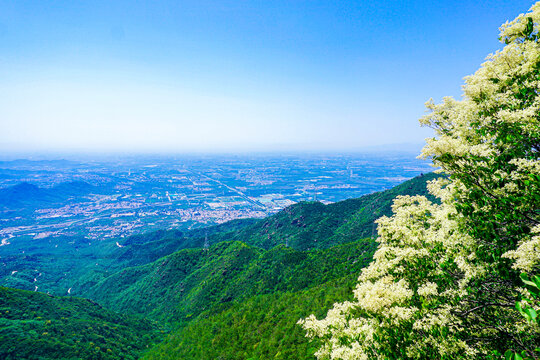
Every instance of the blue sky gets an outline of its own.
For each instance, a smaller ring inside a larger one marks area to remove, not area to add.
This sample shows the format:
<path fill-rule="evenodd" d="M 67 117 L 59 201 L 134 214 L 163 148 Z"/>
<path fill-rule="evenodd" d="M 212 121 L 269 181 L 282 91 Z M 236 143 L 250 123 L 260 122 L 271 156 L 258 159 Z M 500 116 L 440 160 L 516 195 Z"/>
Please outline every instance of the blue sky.
<path fill-rule="evenodd" d="M 498 26 L 530 9 L 531 1 L 254 1 L 0 1 L 0 151 L 100 151 L 146 152 L 303 150 L 318 151 L 354 151 L 365 147 L 399 143 L 420 144 L 432 131 L 418 127 L 418 118 L 424 114 L 424 104 L 431 96 L 437 101 L 447 95 L 459 97 L 463 77 L 474 72 L 488 54 L 499 48 Z"/>

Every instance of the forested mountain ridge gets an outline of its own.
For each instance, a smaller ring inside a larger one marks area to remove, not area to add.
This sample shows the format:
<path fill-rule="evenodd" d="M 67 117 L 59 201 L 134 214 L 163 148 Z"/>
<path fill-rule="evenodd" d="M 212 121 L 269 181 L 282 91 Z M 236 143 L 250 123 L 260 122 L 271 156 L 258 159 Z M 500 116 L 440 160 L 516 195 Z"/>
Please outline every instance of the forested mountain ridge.
<path fill-rule="evenodd" d="M 428 195 L 425 183 L 441 176 L 433 172 L 409 180 L 391 189 L 363 196 L 357 199 L 352 199 L 327 205 L 315 202 L 304 202 L 293 205 L 267 218 L 258 220 L 248 219 L 235 221 L 211 227 L 182 233 L 174 230 L 133 236 L 123 241 L 121 249 L 112 245 L 110 259 L 116 259 L 103 271 L 93 272 L 95 276 L 85 276 L 84 281 L 77 284 L 74 289 L 85 297 L 89 286 L 97 283 L 121 268 L 147 264 L 158 259 L 157 253 L 163 256 L 186 248 L 202 248 L 207 239 L 210 245 L 226 241 L 239 241 L 258 248 L 267 249 L 280 245 L 299 250 L 324 249 L 337 245 L 348 243 L 372 236 L 375 228 L 374 221 L 382 215 L 390 215 L 392 200 L 399 195 Z"/>
<path fill-rule="evenodd" d="M 146 349 L 161 339 L 162 333 L 155 324 L 149 321 L 113 312 L 90 300 L 73 297 L 58 297 L 36 292 L 0 287 L 0 358 L 8 360 L 37 359 L 136 359 L 143 349 Z"/>
<path fill-rule="evenodd" d="M 106 278 L 91 288 L 83 295 L 97 301 L 114 310 L 172 322 L 184 321 L 216 305 L 232 301 L 241 301 L 252 296 L 271 293 L 278 291 L 299 291 L 351 274 L 358 274 L 360 270 L 368 264 L 377 244 L 370 239 L 337 246 L 326 250 L 310 251 L 300 251 L 280 245 L 267 251 L 238 241 L 217 243 L 208 249 L 185 249 L 160 259 L 153 263 L 142 266 L 124 269 Z"/>
<path fill-rule="evenodd" d="M 169 358 L 174 359 L 256 359 L 267 358 L 290 359 L 311 359 L 319 343 L 309 341 L 295 322 L 313 312 L 323 315 L 337 299 L 349 297 L 360 270 L 370 262 L 377 243 L 370 239 L 358 240 L 341 245 L 333 245 L 329 242 L 313 245 L 327 248 L 322 250 L 300 250 L 285 246 L 295 242 L 287 241 L 265 250 L 257 240 L 267 236 L 269 227 L 275 227 L 272 235 L 281 239 L 305 236 L 310 233 L 320 236 L 314 229 L 331 229 L 325 233 L 332 233 L 336 242 L 344 241 L 343 234 L 351 234 L 363 224 L 366 233 L 371 232 L 370 216 L 376 217 L 389 212 L 392 198 L 400 194 L 425 194 L 426 181 L 438 177 L 432 173 L 409 181 L 392 190 L 326 206 L 315 203 L 298 204 L 273 216 L 227 232 L 212 232 L 207 236 L 215 244 L 208 249 L 185 249 L 146 265 L 124 269 L 99 282 L 86 295 L 116 310 L 141 315 L 173 323 L 176 328 L 163 343 L 147 352 L 145 356 L 151 359 Z M 345 219 L 361 219 L 352 226 Z M 209 349 L 208 342 L 220 344 Z M 224 240 L 242 238 L 245 242 Z M 110 289 L 116 289 L 117 293 L 111 293 Z"/>
<path fill-rule="evenodd" d="M 66 295 L 70 287 L 72 295 L 82 296 L 85 291 L 104 278 L 124 268 L 149 264 L 162 257 L 183 249 L 202 247 L 207 237 L 210 244 L 226 241 L 241 241 L 247 244 L 267 249 L 282 244 L 299 250 L 322 249 L 372 236 L 374 232 L 374 222 L 380 215 L 390 215 L 392 199 L 398 195 L 427 194 L 426 182 L 440 176 L 430 173 L 407 181 L 391 189 L 328 205 L 313 202 L 295 204 L 265 219 L 252 219 L 236 220 L 219 225 L 189 231 L 167 230 L 156 231 L 120 239 L 108 239 L 93 241 L 78 237 L 69 238 L 63 237 L 40 240 L 21 240 L 2 248 L 0 259 L 0 285 L 34 291 L 37 285 L 40 291 L 47 292 L 57 295 Z"/>
<path fill-rule="evenodd" d="M 166 360 L 189 359 L 221 359 L 226 360 L 251 359 L 313 360 L 315 351 L 321 345 L 321 341 L 307 339 L 304 332 L 297 323 L 298 319 L 313 313 L 323 317 L 336 301 L 353 300 L 352 292 L 357 281 L 357 274 L 351 274 L 310 288 L 295 292 L 278 292 L 254 296 L 240 302 L 228 302 L 206 311 L 191 321 L 179 324 L 178 328 L 170 333 L 163 342 L 144 353 L 143 359 L 162 359 Z"/>
<path fill-rule="evenodd" d="M 32 288 L 38 277 L 41 290 L 66 288 L 70 284 L 69 292 L 92 300 L 74 300 L 80 306 L 103 306 L 104 315 L 115 314 L 107 309 L 131 316 L 145 317 L 173 331 L 160 346 L 147 349 L 143 356 L 151 358 L 192 359 L 257 359 L 266 358 L 289 359 L 311 359 L 319 343 L 306 339 L 296 321 L 312 313 L 323 314 L 338 300 L 348 297 L 361 270 L 370 263 L 377 244 L 371 237 L 375 219 L 391 212 L 390 205 L 396 195 L 426 194 L 426 182 L 439 176 L 428 174 L 410 180 L 392 189 L 328 205 L 313 202 L 296 204 L 268 218 L 239 220 L 208 228 L 189 231 L 160 231 L 89 245 L 82 239 L 75 240 L 70 247 L 61 242 L 26 248 L 28 253 L 20 257 L 15 247 L 9 257 L 1 259 L 6 265 L 13 261 L 20 271 L 14 272 L 5 265 L 0 269 L 5 283 Z M 111 339 L 119 339 L 117 348 L 98 346 L 83 349 L 86 359 L 92 350 L 95 359 L 124 357 L 123 351 L 137 355 L 142 348 L 119 348 L 132 336 L 143 336 L 147 345 L 157 337 L 155 327 L 143 331 L 126 323 L 126 328 L 118 327 L 110 332 Z M 99 320 L 68 306 L 69 317 L 78 325 L 87 321 L 97 322 L 95 326 L 86 326 L 84 342 L 96 344 L 103 331 Z M 51 303 L 44 308 L 66 309 L 62 299 L 42 294 L 6 289 L 39 303 Z M 29 330 L 43 325 L 11 322 L 27 319 L 22 312 L 7 318 L 0 313 L 3 322 L 0 331 L 6 333 L 22 328 Z M 50 341 L 73 352 L 69 336 L 61 331 L 62 324 L 73 327 L 60 318 L 63 323 L 52 321 L 57 326 L 50 336 Z M 55 348 L 47 342 L 35 358 L 58 358 Z M 28 354 L 13 344 L 8 350 L 31 358 L 36 354 Z M 23 343 L 30 338 L 19 333 L 14 337 Z M 209 350 L 208 341 L 218 345 Z M 45 265 L 47 274 L 39 277 Z M 207 239 L 211 246 L 203 247 Z M 54 263 L 63 258 L 64 264 Z M 57 272 L 65 277 L 55 278 Z M 65 274 L 71 275 L 69 284 Z"/>

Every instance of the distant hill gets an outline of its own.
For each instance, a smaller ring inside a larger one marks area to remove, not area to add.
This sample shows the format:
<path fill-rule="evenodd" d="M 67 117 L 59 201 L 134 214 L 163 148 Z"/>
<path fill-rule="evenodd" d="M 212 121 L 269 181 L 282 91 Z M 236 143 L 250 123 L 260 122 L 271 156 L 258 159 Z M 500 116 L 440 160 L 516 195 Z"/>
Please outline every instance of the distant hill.
<path fill-rule="evenodd" d="M 41 188 L 35 185 L 25 182 L 6 188 L 0 189 L 0 207 L 10 208 L 11 209 L 23 207 L 36 207 L 48 205 L 53 205 L 65 202 L 68 198 L 73 197 L 86 195 L 97 190 L 97 188 L 83 181 L 76 181 L 74 182 L 67 182 L 59 184 L 51 188 Z"/>
<path fill-rule="evenodd" d="M 0 348 L 0 358 L 5 360 L 38 359 L 137 359 L 142 350 L 160 340 L 161 335 L 156 325 L 146 320 L 114 313 L 89 300 L 71 297 L 56 297 L 41 293 L 0 287 Z"/>
<path fill-rule="evenodd" d="M 67 182 L 61 183 L 48 190 L 54 194 L 62 197 L 79 196 L 88 194 L 97 191 L 97 187 L 91 185 L 83 181 L 75 181 L 71 182 Z"/>

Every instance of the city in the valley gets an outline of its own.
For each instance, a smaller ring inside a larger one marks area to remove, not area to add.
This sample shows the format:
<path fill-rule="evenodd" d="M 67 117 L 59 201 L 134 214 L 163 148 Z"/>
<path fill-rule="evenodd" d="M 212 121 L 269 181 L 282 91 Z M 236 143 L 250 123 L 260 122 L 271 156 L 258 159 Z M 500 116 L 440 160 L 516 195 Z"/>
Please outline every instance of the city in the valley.
<path fill-rule="evenodd" d="M 238 156 L 234 155 L 193 155 L 162 157 L 139 156 L 76 160 L 32 160 L 24 159 L 0 161 L 0 246 L 8 245 L 18 237 L 38 239 L 65 236 L 83 237 L 91 241 L 109 237 L 122 237 L 155 229 L 186 229 L 221 223 L 240 218 L 262 218 L 300 201 L 316 201 L 330 203 L 386 189 L 415 176 L 433 170 L 428 163 L 416 159 L 410 154 L 389 154 L 376 154 L 323 155 L 307 154 Z"/>

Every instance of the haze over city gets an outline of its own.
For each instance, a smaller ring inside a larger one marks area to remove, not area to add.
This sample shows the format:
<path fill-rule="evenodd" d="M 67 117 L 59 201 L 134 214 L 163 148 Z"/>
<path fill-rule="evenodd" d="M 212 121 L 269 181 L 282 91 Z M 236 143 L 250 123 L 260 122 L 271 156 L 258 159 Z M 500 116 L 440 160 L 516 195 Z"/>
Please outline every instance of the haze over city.
<path fill-rule="evenodd" d="M 0 1 L 0 151 L 15 151 L 112 151 L 137 152 L 330 150 L 352 151 L 366 147 L 397 143 L 422 144 L 432 131 L 419 128 L 417 119 L 425 112 L 423 105 L 431 96 L 438 102 L 445 95 L 459 96 L 463 77 L 474 72 L 487 54 L 499 49 L 497 28 L 502 23 L 530 6 L 530 1 L 456 1 L 443 4 L 419 0 L 404 2 L 252 1 L 86 2 L 66 2 Z"/>

